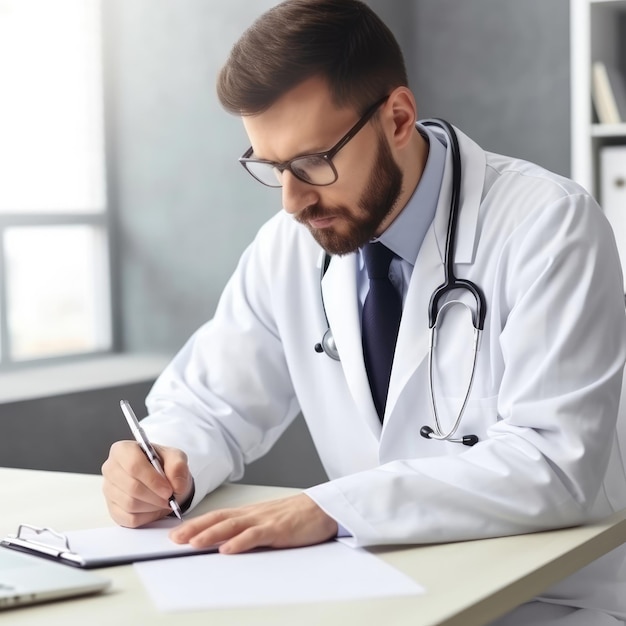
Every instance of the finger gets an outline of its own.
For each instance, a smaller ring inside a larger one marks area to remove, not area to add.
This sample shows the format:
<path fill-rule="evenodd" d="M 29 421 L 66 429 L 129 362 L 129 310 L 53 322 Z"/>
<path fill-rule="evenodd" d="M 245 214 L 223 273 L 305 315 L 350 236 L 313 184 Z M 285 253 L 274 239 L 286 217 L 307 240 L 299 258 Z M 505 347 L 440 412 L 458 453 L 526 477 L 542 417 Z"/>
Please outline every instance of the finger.
<path fill-rule="evenodd" d="M 164 508 L 165 504 L 158 507 L 152 505 L 138 500 L 129 499 L 125 493 L 110 483 L 103 485 L 103 490 L 109 512 L 113 520 L 120 525 L 134 528 L 163 517 L 169 513 L 169 508 Z"/>
<path fill-rule="evenodd" d="M 114 503 L 121 508 L 130 513 L 142 513 L 155 511 L 169 509 L 168 501 L 147 490 L 144 485 L 135 481 L 121 487 L 114 483 L 105 481 L 101 487 L 107 501 Z"/>
<path fill-rule="evenodd" d="M 242 519 L 237 509 L 224 509 L 205 514 L 184 522 L 170 532 L 170 538 L 177 543 L 191 543 L 196 547 L 206 547 L 227 539 L 240 531 Z"/>
<path fill-rule="evenodd" d="M 120 525 L 130 527 L 141 526 L 149 522 L 160 518 L 169 513 L 169 508 L 167 500 L 169 496 L 163 497 L 157 494 L 140 481 L 128 473 L 124 466 L 128 467 L 127 457 L 135 457 L 143 466 L 143 454 L 138 454 L 137 447 L 134 442 L 119 442 L 112 447 L 109 457 L 102 466 L 103 480 L 102 488 L 108 509 L 113 520 Z M 165 493 L 171 493 L 171 487 Z M 132 462 L 130 468 L 133 472 Z"/>
<path fill-rule="evenodd" d="M 160 508 L 167 505 L 167 500 L 171 494 L 171 487 L 164 489 L 157 493 L 143 482 L 114 460 L 112 459 L 103 466 L 103 492 L 107 498 L 110 494 L 114 493 L 113 489 L 126 495 L 129 501 L 138 501 L 152 505 L 153 508 Z"/>
<path fill-rule="evenodd" d="M 235 554 L 249 551 L 259 547 L 272 547 L 272 542 L 267 532 L 268 528 L 265 526 L 253 526 L 248 528 L 221 544 L 218 551 L 223 554 Z"/>
<path fill-rule="evenodd" d="M 136 485 L 131 486 L 132 481 L 136 481 L 142 485 L 149 491 L 161 498 L 167 500 L 172 494 L 172 487 L 167 479 L 159 474 L 151 464 L 137 443 L 132 441 L 115 442 L 111 448 L 110 458 L 112 465 L 110 469 L 111 475 L 117 479 L 120 487 L 129 493 L 134 493 L 129 489 L 139 489 Z"/>
<path fill-rule="evenodd" d="M 152 512 L 144 513 L 130 513 L 117 506 L 114 502 L 107 501 L 107 506 L 111 517 L 118 525 L 129 528 L 137 528 L 162 518 L 169 513 L 169 510 L 156 510 Z"/>

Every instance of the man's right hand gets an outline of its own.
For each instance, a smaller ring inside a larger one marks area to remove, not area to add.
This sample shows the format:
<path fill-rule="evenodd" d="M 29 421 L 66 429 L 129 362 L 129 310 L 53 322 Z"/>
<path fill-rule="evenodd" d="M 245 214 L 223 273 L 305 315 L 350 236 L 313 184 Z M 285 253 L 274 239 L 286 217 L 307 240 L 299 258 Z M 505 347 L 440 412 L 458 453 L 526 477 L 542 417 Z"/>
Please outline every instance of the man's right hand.
<path fill-rule="evenodd" d="M 135 528 L 168 515 L 171 511 L 168 502 L 172 492 L 179 503 L 183 502 L 189 497 L 193 484 L 185 453 L 175 448 L 153 445 L 160 457 L 167 480 L 156 471 L 135 441 L 118 441 L 111 446 L 109 456 L 102 466 L 103 481 L 103 491 L 109 512 L 113 520 L 121 526 Z"/>

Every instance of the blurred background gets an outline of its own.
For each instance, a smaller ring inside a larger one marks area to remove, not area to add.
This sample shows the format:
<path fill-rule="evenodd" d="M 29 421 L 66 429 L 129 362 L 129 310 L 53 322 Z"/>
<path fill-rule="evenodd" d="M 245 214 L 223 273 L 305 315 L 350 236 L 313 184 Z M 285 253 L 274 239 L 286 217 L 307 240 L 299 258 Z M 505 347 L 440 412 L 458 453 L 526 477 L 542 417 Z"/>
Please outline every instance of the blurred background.
<path fill-rule="evenodd" d="M 127 436 L 116 402 L 124 394 L 132 399 L 141 415 L 144 396 L 158 372 L 197 327 L 211 317 L 223 286 L 260 225 L 280 208 L 280 191 L 260 188 L 235 161 L 249 145 L 240 121 L 220 108 L 214 90 L 215 77 L 235 40 L 258 15 L 277 2 L 257 0 L 0 0 L 0 465 L 97 472 L 112 440 Z M 569 2 L 562 0 L 371 0 L 367 2 L 393 30 L 403 49 L 421 117 L 439 116 L 450 120 L 487 149 L 528 159 L 567 176 L 570 166 Z M 269 458 L 257 463 L 246 476 L 249 481 L 305 486 L 324 478 L 301 420 L 289 429 Z M 297 470 L 283 471 L 296 458 Z"/>

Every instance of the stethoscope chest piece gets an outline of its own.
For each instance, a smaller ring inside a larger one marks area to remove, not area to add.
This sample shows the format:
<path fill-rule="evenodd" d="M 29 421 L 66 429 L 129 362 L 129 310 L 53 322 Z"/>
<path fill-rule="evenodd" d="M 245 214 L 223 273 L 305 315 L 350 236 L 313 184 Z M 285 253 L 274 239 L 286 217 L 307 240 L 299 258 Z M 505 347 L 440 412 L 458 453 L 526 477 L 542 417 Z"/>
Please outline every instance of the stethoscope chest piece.
<path fill-rule="evenodd" d="M 335 341 L 332 331 L 329 327 L 324 333 L 322 338 L 320 342 L 315 345 L 315 351 L 318 353 L 324 353 L 333 360 L 340 361 L 340 357 Z"/>

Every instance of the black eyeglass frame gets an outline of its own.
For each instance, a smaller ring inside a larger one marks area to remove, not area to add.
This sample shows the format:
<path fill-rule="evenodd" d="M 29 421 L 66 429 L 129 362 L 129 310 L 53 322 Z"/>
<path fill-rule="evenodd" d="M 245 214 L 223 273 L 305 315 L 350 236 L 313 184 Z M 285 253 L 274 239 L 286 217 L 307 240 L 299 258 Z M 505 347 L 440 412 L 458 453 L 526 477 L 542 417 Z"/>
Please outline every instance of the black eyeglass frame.
<path fill-rule="evenodd" d="M 332 160 L 336 155 L 349 141 L 355 137 L 358 133 L 369 121 L 376 112 L 387 100 L 389 96 L 385 96 L 373 104 L 347 133 L 332 147 L 328 151 L 300 155 L 284 162 L 280 163 L 269 160 L 251 158 L 254 149 L 251 147 L 237 160 L 250 175 L 263 185 L 274 188 L 278 188 L 282 187 L 282 183 L 277 177 L 276 184 L 270 184 L 262 180 L 253 173 L 248 167 L 248 163 L 254 163 L 265 164 L 277 170 L 281 175 L 285 170 L 289 170 L 298 180 L 314 186 L 327 186 L 336 182 L 338 178 L 338 173 L 334 165 Z M 325 160 L 330 167 L 334 175 L 334 179 L 327 183 L 314 183 L 301 177 L 292 167 L 292 163 L 307 158 L 320 158 Z"/>

